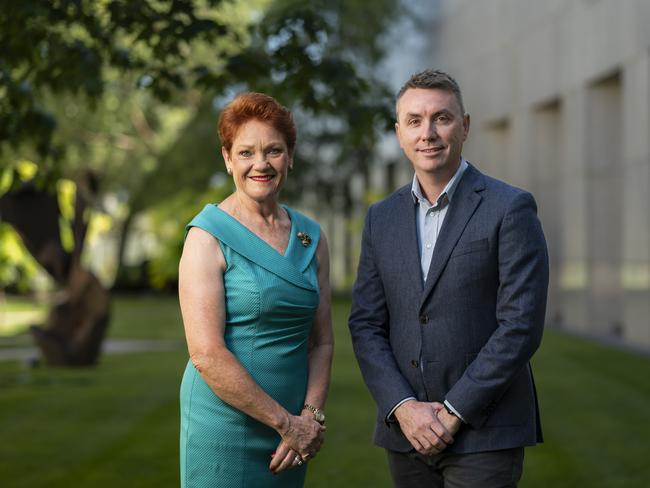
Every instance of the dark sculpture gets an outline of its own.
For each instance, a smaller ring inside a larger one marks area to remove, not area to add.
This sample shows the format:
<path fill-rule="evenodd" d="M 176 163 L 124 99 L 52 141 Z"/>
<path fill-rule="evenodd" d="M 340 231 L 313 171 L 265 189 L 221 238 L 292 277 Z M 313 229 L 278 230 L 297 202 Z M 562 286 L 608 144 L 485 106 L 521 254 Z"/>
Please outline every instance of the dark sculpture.
<path fill-rule="evenodd" d="M 65 250 L 60 237 L 59 220 L 61 215 L 56 193 L 47 190 L 47 185 L 36 185 L 34 181 L 20 183 L 0 197 L 0 217 L 17 231 L 27 249 L 41 266 L 47 271 L 61 288 L 43 326 L 35 325 L 31 327 L 31 332 L 47 363 L 59 366 L 83 366 L 96 364 L 110 316 L 110 298 L 107 290 L 92 273 L 81 266 L 81 254 L 88 225 L 88 206 L 96 194 L 97 184 L 92 174 L 88 173 L 77 180 L 74 220 L 71 227 L 75 245 L 71 253 Z"/>

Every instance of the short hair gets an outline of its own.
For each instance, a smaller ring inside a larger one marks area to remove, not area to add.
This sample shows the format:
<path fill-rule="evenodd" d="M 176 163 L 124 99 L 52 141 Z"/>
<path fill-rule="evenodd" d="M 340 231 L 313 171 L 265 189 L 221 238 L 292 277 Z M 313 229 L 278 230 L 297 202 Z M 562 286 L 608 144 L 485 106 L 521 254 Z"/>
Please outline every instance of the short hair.
<path fill-rule="evenodd" d="M 462 113 L 465 113 L 461 90 L 455 79 L 445 72 L 438 70 L 428 69 L 412 75 L 402 87 L 397 94 L 396 99 L 396 104 L 398 104 L 400 99 L 407 90 L 415 88 L 426 89 L 440 89 L 452 92 L 455 96 L 459 104 Z"/>
<path fill-rule="evenodd" d="M 263 93 L 247 92 L 239 95 L 224 107 L 218 119 L 218 131 L 222 146 L 229 152 L 238 131 L 245 123 L 251 120 L 257 120 L 267 123 L 283 135 L 289 154 L 293 154 L 296 142 L 296 130 L 291 112 L 272 97 Z"/>

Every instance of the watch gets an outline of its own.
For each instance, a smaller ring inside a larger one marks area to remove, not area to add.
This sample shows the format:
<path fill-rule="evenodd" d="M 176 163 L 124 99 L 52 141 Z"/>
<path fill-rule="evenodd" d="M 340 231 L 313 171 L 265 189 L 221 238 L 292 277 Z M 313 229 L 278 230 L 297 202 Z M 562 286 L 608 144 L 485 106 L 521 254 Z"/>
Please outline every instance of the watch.
<path fill-rule="evenodd" d="M 325 415 L 324 411 L 308 403 L 303 406 L 303 410 L 309 410 L 313 415 L 315 420 L 322 425 L 326 424 L 325 423 Z"/>
<path fill-rule="evenodd" d="M 450 415 L 458 418 L 458 417 L 454 411 L 445 403 L 444 406 L 448 414 Z"/>

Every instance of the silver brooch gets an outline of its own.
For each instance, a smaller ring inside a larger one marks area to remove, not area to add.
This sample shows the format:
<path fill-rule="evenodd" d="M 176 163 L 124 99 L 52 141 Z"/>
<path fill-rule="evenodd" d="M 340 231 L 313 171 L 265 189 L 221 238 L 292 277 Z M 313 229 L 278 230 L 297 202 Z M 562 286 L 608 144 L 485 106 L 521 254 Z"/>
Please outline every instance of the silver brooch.
<path fill-rule="evenodd" d="M 310 246 L 311 242 L 311 238 L 307 233 L 303 232 L 298 232 L 297 235 L 298 238 L 301 242 L 304 247 Z"/>

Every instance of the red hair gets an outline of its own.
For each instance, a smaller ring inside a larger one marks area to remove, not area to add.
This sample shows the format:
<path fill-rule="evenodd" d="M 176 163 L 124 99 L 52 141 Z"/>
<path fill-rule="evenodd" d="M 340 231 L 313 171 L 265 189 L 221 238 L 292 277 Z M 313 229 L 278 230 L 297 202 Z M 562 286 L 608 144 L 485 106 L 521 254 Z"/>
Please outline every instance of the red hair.
<path fill-rule="evenodd" d="M 280 104 L 271 96 L 260 93 L 249 92 L 240 94 L 224 108 L 219 117 L 218 124 L 218 131 L 222 146 L 230 153 L 235 136 L 243 124 L 254 119 L 267 123 L 283 135 L 289 154 L 293 154 L 296 142 L 296 130 L 291 113 L 288 109 Z"/>

